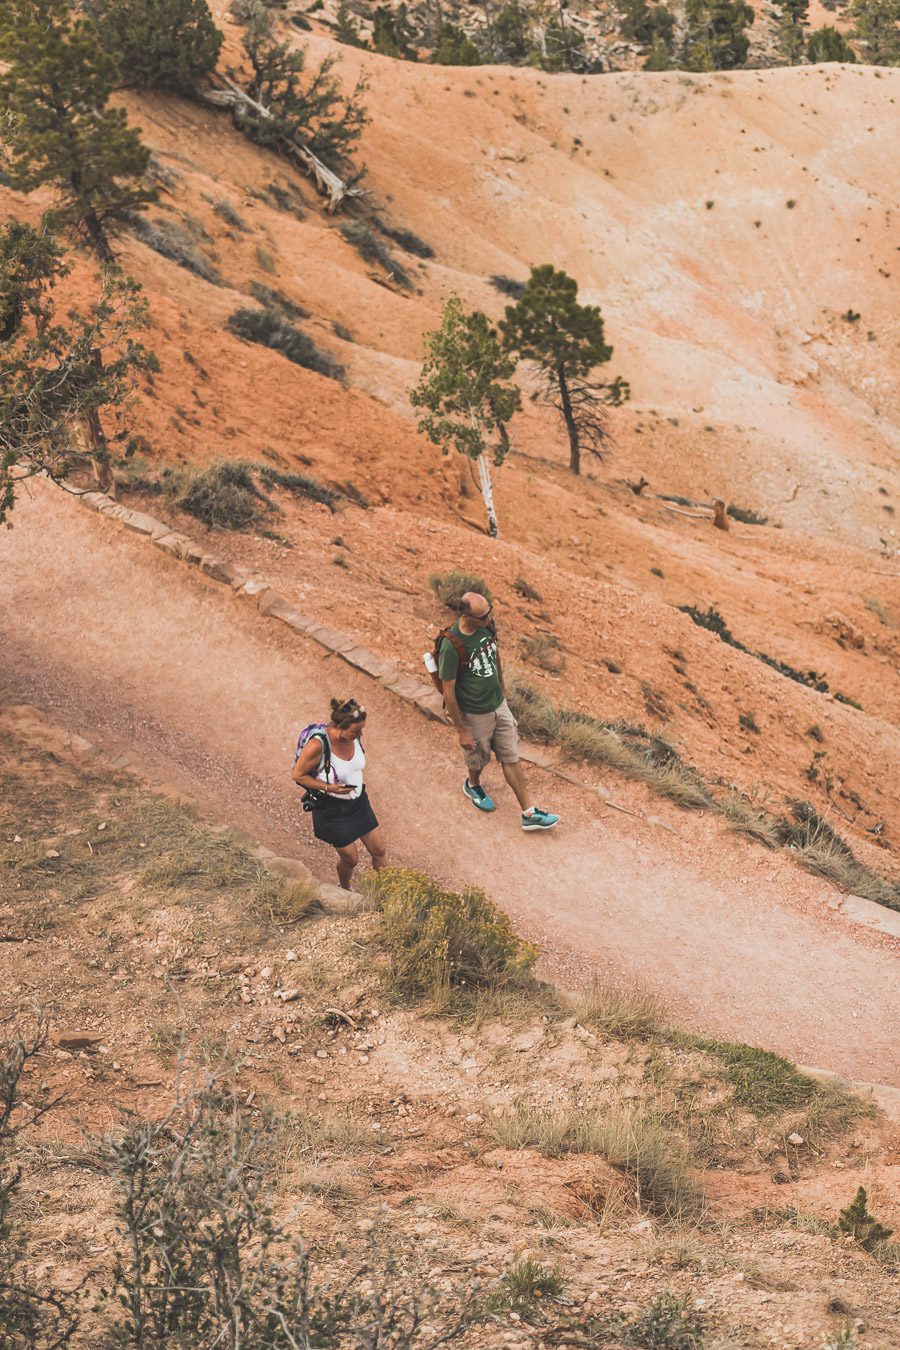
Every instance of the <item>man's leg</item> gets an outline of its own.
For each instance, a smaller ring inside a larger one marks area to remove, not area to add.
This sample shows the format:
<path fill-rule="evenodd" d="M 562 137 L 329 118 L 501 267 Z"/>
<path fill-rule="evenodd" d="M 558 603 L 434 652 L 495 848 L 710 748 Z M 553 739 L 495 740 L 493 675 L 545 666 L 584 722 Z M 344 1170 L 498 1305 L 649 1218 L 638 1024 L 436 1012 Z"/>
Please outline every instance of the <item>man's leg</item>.
<path fill-rule="evenodd" d="M 467 770 L 469 783 L 474 787 L 480 786 L 482 772 L 491 758 L 491 742 L 495 723 L 493 714 L 463 714 L 463 720 L 475 743 L 475 749 L 463 752 Z"/>
<path fill-rule="evenodd" d="M 467 770 L 467 777 L 463 789 L 465 794 L 479 810 L 489 812 L 494 810 L 494 804 L 481 785 L 481 775 L 491 756 L 491 743 L 495 722 L 495 714 L 464 714 L 462 719 L 474 742 L 474 748 L 463 752 Z"/>
<path fill-rule="evenodd" d="M 340 888 L 350 890 L 349 881 L 358 862 L 358 850 L 355 843 L 335 849 L 338 856 L 337 863 L 337 870 Z"/>
<path fill-rule="evenodd" d="M 532 804 L 529 799 L 526 778 L 521 762 L 507 762 L 501 761 L 501 767 L 506 781 L 513 791 L 523 812 L 527 810 Z"/>
<path fill-rule="evenodd" d="M 506 780 L 517 798 L 522 814 L 523 829 L 527 831 L 550 829 L 558 823 L 558 815 L 537 809 L 529 798 L 529 792 L 524 770 L 518 758 L 518 736 L 517 725 L 505 699 L 497 711 L 495 728 L 492 740 L 492 747 L 502 768 Z"/>

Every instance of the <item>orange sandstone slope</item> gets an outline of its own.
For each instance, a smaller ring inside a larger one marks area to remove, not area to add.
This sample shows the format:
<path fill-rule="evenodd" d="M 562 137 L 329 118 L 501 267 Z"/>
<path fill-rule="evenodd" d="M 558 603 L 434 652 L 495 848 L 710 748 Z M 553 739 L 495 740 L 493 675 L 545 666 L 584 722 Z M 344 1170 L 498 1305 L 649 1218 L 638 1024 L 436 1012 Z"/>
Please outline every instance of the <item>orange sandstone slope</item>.
<path fill-rule="evenodd" d="M 318 506 L 286 506 L 291 551 L 250 535 L 228 542 L 317 609 L 415 665 L 432 610 L 425 601 L 427 572 L 442 565 L 477 564 L 502 596 L 511 648 L 545 627 L 559 638 L 567 665 L 560 678 L 536 668 L 531 679 L 557 701 L 646 723 L 721 781 L 827 802 L 826 777 L 863 801 L 862 828 L 883 820 L 887 843 L 900 832 L 900 789 L 887 767 L 900 759 L 900 599 L 894 509 L 899 490 L 896 249 L 885 165 L 896 162 L 900 72 L 830 66 L 712 76 L 627 74 L 586 79 L 499 68 L 464 70 L 406 65 L 340 47 L 346 81 L 365 70 L 372 121 L 362 143 L 371 197 L 386 218 L 421 235 L 436 251 L 429 263 L 399 255 L 415 282 L 406 295 L 384 287 L 385 274 L 360 258 L 288 165 L 237 136 L 224 115 L 159 95 L 130 100 L 130 111 L 154 151 L 166 190 L 149 219 L 176 225 L 219 280 L 213 285 L 130 239 L 123 257 L 150 294 L 162 372 L 143 393 L 137 415 L 153 459 L 203 463 L 218 455 L 310 462 L 316 477 L 358 486 L 378 509 L 345 512 L 337 525 Z M 568 475 L 559 427 L 532 404 L 514 430 L 516 453 L 498 477 L 501 543 L 483 538 L 478 498 L 460 496 L 458 471 L 418 437 L 407 399 L 426 331 L 453 290 L 499 317 L 504 303 L 489 276 L 526 277 L 529 264 L 550 260 L 579 278 L 583 298 L 601 303 L 615 353 L 610 370 L 631 380 L 634 401 L 610 419 L 617 443 L 607 462 L 579 481 Z M 276 289 L 311 314 L 302 326 L 347 366 L 348 389 L 229 335 L 225 319 L 249 298 L 253 281 Z M 746 646 L 828 676 L 830 685 L 863 703 L 863 713 L 802 688 L 692 626 L 673 606 L 714 603 Z M 783 528 L 736 526 L 726 537 L 625 486 L 643 473 L 655 492 L 728 500 L 764 513 Z M 323 565 L 323 539 L 339 532 L 349 547 L 350 572 Z M 543 616 L 511 589 L 521 574 L 544 594 Z M 861 827 L 853 843 L 891 870 Z M 310 39 L 314 55 L 333 49 L 326 39 Z M 761 736 L 738 724 L 751 711 Z M 810 743 L 813 724 L 827 739 Z"/>

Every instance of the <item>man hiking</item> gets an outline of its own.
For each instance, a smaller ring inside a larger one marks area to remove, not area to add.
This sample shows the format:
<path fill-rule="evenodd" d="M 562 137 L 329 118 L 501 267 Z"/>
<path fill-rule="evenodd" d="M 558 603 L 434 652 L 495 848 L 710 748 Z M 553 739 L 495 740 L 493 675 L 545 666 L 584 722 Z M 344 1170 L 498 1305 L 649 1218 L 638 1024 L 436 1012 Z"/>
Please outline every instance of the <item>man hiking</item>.
<path fill-rule="evenodd" d="M 438 671 L 446 708 L 458 736 L 468 770 L 462 791 L 479 811 L 492 812 L 496 805 L 481 785 L 481 775 L 493 752 L 520 805 L 523 830 L 527 832 L 550 830 L 558 823 L 559 817 L 530 804 L 525 775 L 519 759 L 517 725 L 505 697 L 502 683 L 496 632 L 492 619 L 492 606 L 484 596 L 476 592 L 467 592 L 461 598 L 458 618 L 440 642 L 437 655 Z"/>

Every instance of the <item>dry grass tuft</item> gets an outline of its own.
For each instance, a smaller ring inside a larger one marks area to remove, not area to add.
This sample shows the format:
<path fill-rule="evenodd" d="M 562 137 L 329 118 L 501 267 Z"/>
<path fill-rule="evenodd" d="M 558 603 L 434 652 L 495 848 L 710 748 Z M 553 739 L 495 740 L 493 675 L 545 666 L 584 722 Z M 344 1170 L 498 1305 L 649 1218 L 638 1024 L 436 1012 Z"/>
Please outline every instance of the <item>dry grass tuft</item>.
<path fill-rule="evenodd" d="M 613 1104 L 601 1110 L 567 1109 L 547 1109 L 520 1103 L 514 1112 L 495 1119 L 491 1127 L 498 1146 L 511 1149 L 533 1147 L 552 1157 L 568 1152 L 596 1154 L 627 1175 L 633 1185 L 638 1206 L 669 1219 L 697 1219 L 703 1214 L 705 1204 L 702 1191 L 694 1177 L 695 1160 L 688 1145 L 679 1135 L 629 1104 Z"/>
<path fill-rule="evenodd" d="M 292 925 L 324 914 L 325 910 L 318 896 L 317 884 L 313 881 L 297 880 L 289 881 L 267 874 L 259 879 L 248 894 L 248 905 L 252 912 L 281 925 Z"/>
<path fill-rule="evenodd" d="M 663 1004 L 655 992 L 638 984 L 622 985 L 596 979 L 589 990 L 574 1001 L 573 1012 L 580 1024 L 609 1039 L 648 1038 L 659 1030 L 664 1020 Z"/>
<path fill-rule="evenodd" d="M 831 881 L 842 890 L 896 910 L 900 910 L 900 885 L 884 880 L 858 860 L 850 847 L 815 810 L 809 802 L 797 800 L 790 803 L 791 819 L 778 822 L 780 842 L 792 852 L 802 867 Z"/>
<path fill-rule="evenodd" d="M 745 795 L 734 789 L 727 794 L 718 804 L 730 831 L 742 834 L 770 849 L 779 848 L 780 840 L 777 822 L 764 810 L 757 807 Z"/>

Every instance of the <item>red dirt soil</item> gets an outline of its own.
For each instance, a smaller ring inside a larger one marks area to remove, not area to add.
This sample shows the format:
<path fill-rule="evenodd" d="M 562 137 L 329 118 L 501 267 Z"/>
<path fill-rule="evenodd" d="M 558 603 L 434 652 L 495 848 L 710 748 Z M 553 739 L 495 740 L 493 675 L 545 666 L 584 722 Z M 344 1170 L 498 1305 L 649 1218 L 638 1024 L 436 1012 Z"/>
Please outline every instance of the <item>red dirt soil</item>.
<path fill-rule="evenodd" d="M 828 886 L 799 872 L 789 860 L 734 843 L 726 849 L 717 823 L 658 806 L 658 815 L 676 834 L 604 810 L 584 792 L 535 775 L 535 794 L 564 816 L 564 827 L 550 837 L 523 839 L 513 801 L 501 788 L 496 817 L 476 817 L 459 790 L 462 774 L 451 737 L 377 686 L 357 675 L 352 682 L 371 711 L 367 740 L 372 795 L 398 862 L 424 866 L 456 885 L 481 881 L 524 933 L 544 945 L 546 974 L 574 986 L 598 969 L 623 972 L 663 989 L 677 1019 L 714 1034 L 765 1045 L 802 1061 L 871 1081 L 900 1084 L 900 1064 L 889 1009 L 896 993 L 895 943 L 860 931 L 827 908 Z M 209 582 L 42 485 L 17 508 L 16 529 L 0 539 L 0 604 L 7 615 L 0 683 L 96 741 L 130 747 L 141 770 L 162 774 L 213 813 L 284 849 L 301 847 L 327 877 L 330 849 L 306 843 L 289 777 L 290 746 L 307 710 L 324 706 L 327 694 L 351 681 L 310 642 L 293 640 Z"/>
<path fill-rule="evenodd" d="M 293 548 L 249 531 L 224 547 L 271 578 L 306 611 L 351 631 L 414 670 L 441 614 L 427 591 L 430 571 L 473 566 L 495 589 L 507 651 L 522 660 L 529 635 L 552 634 L 566 663 L 558 676 L 529 666 L 527 678 L 556 702 L 649 725 L 720 788 L 733 784 L 780 809 L 785 796 L 809 798 L 875 870 L 896 878 L 900 804 L 900 572 L 894 511 L 899 492 L 897 243 L 885 165 L 897 161 L 899 71 L 834 65 L 717 75 L 546 76 L 532 70 L 422 68 L 339 48 L 345 79 L 365 71 L 372 119 L 362 144 L 373 205 L 435 247 L 433 262 L 402 257 L 415 286 L 400 294 L 342 238 L 305 183 L 279 158 L 248 145 L 222 114 L 158 94 L 126 99 L 169 184 L 150 217 L 179 224 L 223 282 L 214 286 L 127 237 L 122 260 L 147 289 L 162 372 L 139 391 L 133 427 L 147 438 L 147 472 L 230 457 L 267 461 L 364 492 L 372 511 L 283 502 L 274 524 Z M 899 1081 L 889 1008 L 897 1003 L 889 945 L 827 910 L 827 884 L 608 775 L 617 800 L 641 804 L 676 833 L 602 811 L 593 796 L 541 781 L 540 802 L 563 810 L 565 829 L 524 846 L 508 797 L 495 820 L 477 819 L 458 791 L 461 773 L 451 740 L 393 699 L 232 604 L 224 595 L 42 489 L 23 497 L 0 544 L 0 593 L 7 609 L 0 674 L 20 694 L 88 731 L 120 741 L 217 813 L 284 847 L 296 842 L 297 820 L 283 765 L 293 730 L 318 712 L 326 694 L 362 687 L 371 707 L 372 788 L 397 858 L 485 888 L 546 946 L 548 971 L 574 985 L 598 965 L 639 974 L 659 985 L 684 1021 L 870 1080 Z M 609 371 L 630 379 L 634 400 L 611 415 L 612 454 L 578 481 L 567 473 L 559 425 L 529 399 L 496 488 L 503 538 L 487 539 L 479 497 L 461 494 L 459 470 L 418 436 L 407 397 L 428 330 L 451 291 L 500 318 L 505 301 L 487 279 L 551 259 L 579 278 L 582 299 L 601 303 L 614 356 Z M 233 336 L 223 326 L 256 280 L 311 311 L 303 327 L 348 366 L 347 389 Z M 693 625 L 677 605 L 716 606 L 747 648 L 822 674 L 862 711 L 794 683 Z M 727 535 L 671 511 L 654 493 L 725 499 L 770 517 L 766 527 L 735 524 Z M 0 187 L 0 208 L 35 219 L 50 195 L 23 200 Z M 273 206 L 271 183 L 303 196 L 294 213 Z M 247 228 L 230 228 L 212 206 L 225 200 Z M 92 294 L 91 269 L 79 263 L 73 293 Z M 530 604 L 514 588 L 522 576 L 543 598 Z M 652 486 L 639 498 L 627 486 L 644 474 Z"/>

